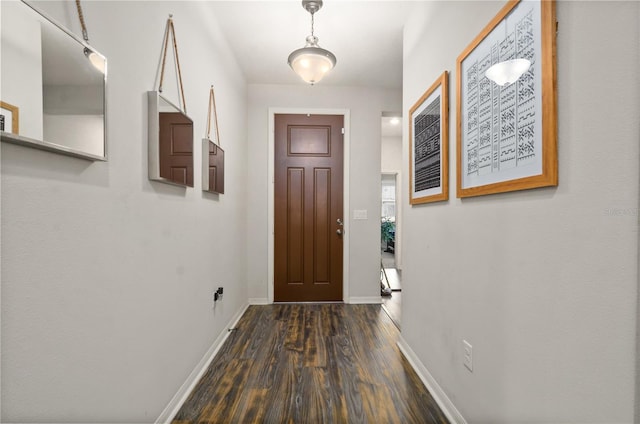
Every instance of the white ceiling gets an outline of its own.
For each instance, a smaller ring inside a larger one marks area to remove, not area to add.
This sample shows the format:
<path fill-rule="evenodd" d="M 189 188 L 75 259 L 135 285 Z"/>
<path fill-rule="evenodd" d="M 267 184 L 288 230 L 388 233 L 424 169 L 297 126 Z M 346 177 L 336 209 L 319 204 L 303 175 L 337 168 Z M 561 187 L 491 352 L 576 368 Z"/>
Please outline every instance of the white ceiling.
<path fill-rule="evenodd" d="M 402 81 L 402 36 L 403 26 L 415 3 L 402 0 L 383 1 L 343 0 L 325 0 L 322 9 L 315 14 L 315 34 L 319 39 L 319 45 L 335 54 L 337 58 L 337 65 L 318 85 L 367 86 L 401 89 Z M 228 41 L 233 49 L 249 83 L 276 84 L 299 84 L 303 83 L 287 64 L 287 57 L 294 50 L 304 46 L 306 36 L 310 34 L 311 16 L 302 6 L 300 0 L 271 0 L 253 1 L 229 0 L 211 2 L 210 5 Z"/>

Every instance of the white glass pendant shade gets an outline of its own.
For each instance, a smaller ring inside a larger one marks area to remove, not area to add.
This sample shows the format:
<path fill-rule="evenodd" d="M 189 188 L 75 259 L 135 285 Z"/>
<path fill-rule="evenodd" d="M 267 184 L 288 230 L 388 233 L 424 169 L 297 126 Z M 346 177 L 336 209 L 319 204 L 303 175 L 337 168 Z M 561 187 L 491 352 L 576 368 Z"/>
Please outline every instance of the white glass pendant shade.
<path fill-rule="evenodd" d="M 327 72 L 331 70 L 336 65 L 336 57 L 330 52 L 318 46 L 318 38 L 314 36 L 308 36 L 306 40 L 307 42 L 305 47 L 294 51 L 288 56 L 288 65 L 306 82 L 313 85 L 321 80 Z"/>
<path fill-rule="evenodd" d="M 497 63 L 490 67 L 485 73 L 486 77 L 500 86 L 506 86 L 515 82 L 530 68 L 531 64 L 529 60 L 520 58 L 520 59 L 509 60 Z"/>

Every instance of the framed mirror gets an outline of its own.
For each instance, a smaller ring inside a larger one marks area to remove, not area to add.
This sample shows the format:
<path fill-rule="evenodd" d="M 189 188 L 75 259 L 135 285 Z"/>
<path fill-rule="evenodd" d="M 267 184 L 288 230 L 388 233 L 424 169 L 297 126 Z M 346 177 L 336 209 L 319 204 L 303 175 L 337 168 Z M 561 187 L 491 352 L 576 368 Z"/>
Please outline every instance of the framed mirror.
<path fill-rule="evenodd" d="M 202 172 L 202 190 L 207 192 L 224 194 L 224 150 L 212 141 L 205 137 L 202 141 L 202 157 L 203 161 Z"/>
<path fill-rule="evenodd" d="M 148 159 L 149 179 L 170 184 L 193 187 L 194 172 L 193 167 L 193 122 L 182 110 L 166 99 L 156 91 L 149 91 L 148 96 Z"/>
<path fill-rule="evenodd" d="M 34 7 L 23 1 L 2 1 L 0 34 L 2 57 L 1 65 L 0 98 L 3 104 L 0 114 L 4 116 L 5 126 L 0 131 L 2 141 L 92 160 L 106 161 L 106 104 L 107 60 L 81 39 Z M 6 105 L 10 105 L 11 119 L 17 119 L 16 124 L 8 126 Z"/>

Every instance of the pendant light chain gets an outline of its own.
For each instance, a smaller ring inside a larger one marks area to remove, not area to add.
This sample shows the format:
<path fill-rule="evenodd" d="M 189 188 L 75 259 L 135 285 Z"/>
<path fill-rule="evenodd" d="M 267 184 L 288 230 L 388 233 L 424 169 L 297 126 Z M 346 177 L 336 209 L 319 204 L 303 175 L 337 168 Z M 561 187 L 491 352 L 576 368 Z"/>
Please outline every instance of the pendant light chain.
<path fill-rule="evenodd" d="M 80 22 L 81 24 L 83 38 L 85 42 L 89 43 L 88 35 L 84 18 L 81 3 L 80 5 L 80 0 L 76 0 L 76 4 Z"/>
<path fill-rule="evenodd" d="M 178 53 L 177 43 L 175 34 L 175 30 L 172 17 L 174 15 L 170 15 L 168 19 L 165 33 L 163 51 L 164 49 L 163 56 L 161 67 L 161 73 L 158 92 L 162 92 L 162 87 L 164 76 L 165 65 L 169 41 L 169 36 L 171 35 L 173 42 L 173 48 L 178 74 L 178 81 L 180 89 L 182 101 L 182 104 L 185 114 L 187 110 L 185 98 L 184 94 L 183 85 L 181 74 L 181 70 Z"/>
<path fill-rule="evenodd" d="M 314 36 L 314 13 L 311 13 L 311 36 Z"/>

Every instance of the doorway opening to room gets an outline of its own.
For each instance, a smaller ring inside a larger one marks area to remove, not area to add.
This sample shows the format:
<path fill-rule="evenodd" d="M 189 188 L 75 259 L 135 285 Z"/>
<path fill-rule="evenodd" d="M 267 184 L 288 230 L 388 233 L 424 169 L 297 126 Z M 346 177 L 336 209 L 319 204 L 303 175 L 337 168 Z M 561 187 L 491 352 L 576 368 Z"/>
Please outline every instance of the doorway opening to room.
<path fill-rule="evenodd" d="M 395 251 L 396 229 L 396 198 L 397 174 L 393 173 L 382 173 L 381 178 L 381 257 L 384 268 L 396 268 Z"/>
<path fill-rule="evenodd" d="M 381 168 L 381 212 L 380 235 L 380 282 L 383 307 L 395 324 L 400 328 L 401 306 L 401 222 L 401 201 L 402 137 L 400 113 L 382 113 Z"/>

